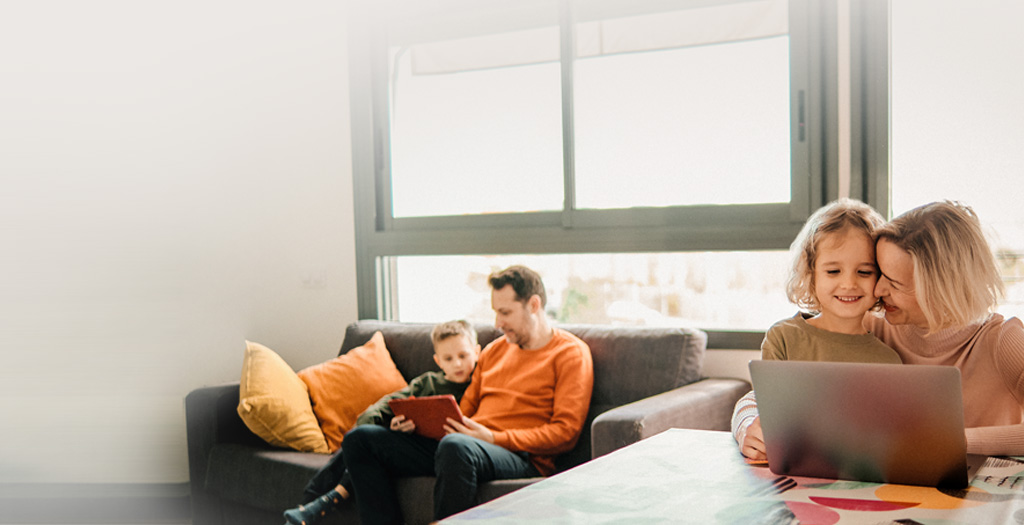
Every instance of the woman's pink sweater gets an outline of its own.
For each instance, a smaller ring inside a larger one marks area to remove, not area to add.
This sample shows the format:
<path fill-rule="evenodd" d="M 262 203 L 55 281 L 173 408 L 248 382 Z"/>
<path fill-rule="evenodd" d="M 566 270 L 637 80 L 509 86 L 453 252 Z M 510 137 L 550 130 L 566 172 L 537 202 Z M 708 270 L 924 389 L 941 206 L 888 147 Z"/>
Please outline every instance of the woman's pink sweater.
<path fill-rule="evenodd" d="M 891 325 L 882 318 L 869 314 L 865 319 L 865 327 L 897 352 L 905 364 L 925 364 L 955 366 L 961 371 L 968 453 L 994 455 L 1024 455 L 1024 325 L 1016 316 L 1005 320 L 1000 314 L 993 314 L 987 320 L 961 328 L 951 328 L 927 335 L 924 329 L 910 325 Z"/>

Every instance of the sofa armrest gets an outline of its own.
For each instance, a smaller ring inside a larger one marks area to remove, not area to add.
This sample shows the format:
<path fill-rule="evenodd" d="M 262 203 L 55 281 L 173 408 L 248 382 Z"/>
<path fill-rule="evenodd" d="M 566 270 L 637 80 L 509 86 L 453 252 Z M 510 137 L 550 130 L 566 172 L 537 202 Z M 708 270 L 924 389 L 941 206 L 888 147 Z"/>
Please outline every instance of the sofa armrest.
<path fill-rule="evenodd" d="M 239 400 L 239 382 L 199 388 L 189 393 L 185 398 L 185 407 L 189 478 L 192 495 L 194 511 L 199 507 L 205 507 L 210 504 L 205 493 L 207 469 L 211 451 L 217 443 L 235 443 L 266 447 L 266 443 L 248 429 L 237 413 L 237 407 Z"/>
<path fill-rule="evenodd" d="M 751 389 L 750 383 L 737 379 L 706 378 L 685 386 L 606 411 L 595 418 L 592 427 L 592 454 L 595 458 L 671 428 L 684 428 L 708 430 L 729 430 L 735 402 Z"/>

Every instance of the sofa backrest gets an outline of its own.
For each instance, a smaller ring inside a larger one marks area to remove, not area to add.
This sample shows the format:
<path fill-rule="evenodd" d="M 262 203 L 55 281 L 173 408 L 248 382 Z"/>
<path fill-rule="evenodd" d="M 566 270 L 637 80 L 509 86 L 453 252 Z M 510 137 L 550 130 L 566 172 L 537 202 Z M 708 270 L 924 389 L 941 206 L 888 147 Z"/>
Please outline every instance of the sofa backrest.
<path fill-rule="evenodd" d="M 700 330 L 684 328 L 660 328 L 565 324 L 557 326 L 576 335 L 590 347 L 594 365 L 594 386 L 590 408 L 584 430 L 575 449 L 559 458 L 558 469 L 564 470 L 590 459 L 590 425 L 596 416 L 610 409 L 689 384 L 700 379 L 707 341 L 707 335 Z M 430 334 L 433 324 L 369 320 L 362 320 L 348 326 L 339 355 L 367 342 L 376 331 L 383 332 L 385 343 L 399 371 L 408 380 L 427 371 L 438 369 L 432 358 L 433 352 Z M 482 348 L 502 334 L 491 325 L 477 324 L 475 328 Z"/>
<path fill-rule="evenodd" d="M 348 325 L 339 355 L 367 343 L 374 333 L 378 331 L 382 332 L 386 346 L 399 370 L 407 381 L 428 371 L 436 371 L 440 369 L 433 360 L 433 349 L 430 334 L 434 325 L 429 323 L 413 323 L 371 320 L 362 320 Z M 478 341 L 482 348 L 502 334 L 492 326 L 479 324 L 474 326 L 478 333 Z"/>

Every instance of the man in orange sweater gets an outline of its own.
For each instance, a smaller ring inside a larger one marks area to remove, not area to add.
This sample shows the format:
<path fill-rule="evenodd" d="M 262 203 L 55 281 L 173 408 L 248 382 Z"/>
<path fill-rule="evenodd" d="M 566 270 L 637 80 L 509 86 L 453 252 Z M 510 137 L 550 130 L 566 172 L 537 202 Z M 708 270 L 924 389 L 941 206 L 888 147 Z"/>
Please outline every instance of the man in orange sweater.
<path fill-rule="evenodd" d="M 375 426 L 356 427 L 346 435 L 342 451 L 353 482 L 355 500 L 364 524 L 394 524 L 403 522 L 392 477 L 437 475 L 434 497 L 435 519 L 442 519 L 474 505 L 478 485 L 495 479 L 511 479 L 553 474 L 555 456 L 575 447 L 588 412 L 593 382 L 593 367 L 589 347 L 574 335 L 550 325 L 544 311 L 546 296 L 540 276 L 525 266 L 513 266 L 489 276 L 496 327 L 505 333 L 481 352 L 471 383 L 461 401 L 463 421 L 448 420 L 447 435 L 439 441 Z"/>

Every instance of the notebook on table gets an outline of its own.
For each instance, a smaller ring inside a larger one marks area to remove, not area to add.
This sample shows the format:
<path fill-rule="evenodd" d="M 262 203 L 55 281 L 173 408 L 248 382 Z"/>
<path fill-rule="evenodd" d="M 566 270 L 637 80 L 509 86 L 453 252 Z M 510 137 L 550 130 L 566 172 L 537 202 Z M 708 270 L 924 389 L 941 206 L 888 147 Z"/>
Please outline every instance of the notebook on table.
<path fill-rule="evenodd" d="M 753 360 L 749 365 L 767 451 L 770 469 L 774 474 L 956 488 L 966 487 L 987 457 L 967 454 L 959 369 L 944 366 Z"/>

